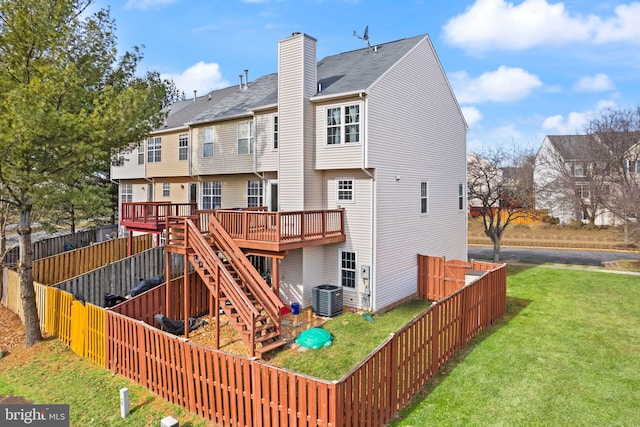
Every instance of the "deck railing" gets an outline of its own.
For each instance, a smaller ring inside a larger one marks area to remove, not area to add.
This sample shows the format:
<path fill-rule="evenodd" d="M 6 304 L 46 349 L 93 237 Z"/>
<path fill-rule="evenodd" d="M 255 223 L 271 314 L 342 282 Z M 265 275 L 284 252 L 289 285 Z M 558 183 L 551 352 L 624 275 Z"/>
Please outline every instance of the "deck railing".
<path fill-rule="evenodd" d="M 326 210 L 295 211 L 287 212 L 273 212 L 241 210 L 217 210 L 213 212 L 215 216 L 232 238 L 241 240 L 280 243 L 284 243 L 327 238 L 328 237 L 344 235 L 344 211 L 340 209 Z"/>
<path fill-rule="evenodd" d="M 170 216 L 189 217 L 195 215 L 197 207 L 197 203 L 182 203 L 160 202 L 123 202 L 121 208 L 121 224 L 133 228 L 141 228 L 159 230 L 164 228 L 166 224 L 166 218 Z"/>

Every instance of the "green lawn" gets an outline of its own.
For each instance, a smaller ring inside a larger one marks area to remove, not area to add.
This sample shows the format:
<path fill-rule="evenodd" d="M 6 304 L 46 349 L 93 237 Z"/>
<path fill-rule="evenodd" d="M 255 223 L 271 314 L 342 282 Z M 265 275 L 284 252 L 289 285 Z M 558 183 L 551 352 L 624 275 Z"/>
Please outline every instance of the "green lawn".
<path fill-rule="evenodd" d="M 640 277 L 596 272 L 535 267 L 531 268 L 510 268 L 508 280 L 508 313 L 498 324 L 483 333 L 446 366 L 415 402 L 401 413 L 401 420 L 395 420 L 393 426 L 552 426 L 625 426 L 640 425 Z"/>

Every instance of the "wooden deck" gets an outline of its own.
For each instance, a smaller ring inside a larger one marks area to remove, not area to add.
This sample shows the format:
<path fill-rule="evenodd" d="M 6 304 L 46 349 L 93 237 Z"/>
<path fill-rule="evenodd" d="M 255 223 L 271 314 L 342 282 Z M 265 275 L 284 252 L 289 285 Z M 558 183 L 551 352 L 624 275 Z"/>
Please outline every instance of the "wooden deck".
<path fill-rule="evenodd" d="M 280 212 L 271 212 L 251 210 L 216 210 L 212 213 L 237 244 L 240 248 L 276 252 L 282 252 L 309 246 L 323 245 L 345 241 L 346 237 L 344 229 L 344 212 L 341 208 L 332 210 L 319 210 Z M 206 227 L 207 222 L 201 220 L 201 226 Z"/>
<path fill-rule="evenodd" d="M 223 209 L 213 210 L 197 210 L 195 203 L 174 204 L 167 202 L 124 202 L 122 206 L 122 216 L 120 224 L 133 231 L 159 233 L 167 228 L 167 224 L 180 218 L 188 217 L 196 222 L 203 233 L 208 233 L 209 216 L 213 214 L 241 249 L 252 251 L 255 255 L 261 252 L 270 253 L 282 253 L 293 249 L 342 242 L 346 240 L 344 224 L 344 209 L 338 209 L 280 212 L 268 212 L 264 207 L 227 210 Z"/>

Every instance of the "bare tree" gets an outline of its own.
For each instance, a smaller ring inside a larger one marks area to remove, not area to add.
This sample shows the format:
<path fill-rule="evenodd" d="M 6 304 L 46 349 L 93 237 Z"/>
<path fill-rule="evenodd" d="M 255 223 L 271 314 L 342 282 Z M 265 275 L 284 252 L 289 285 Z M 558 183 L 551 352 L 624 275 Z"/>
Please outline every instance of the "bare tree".
<path fill-rule="evenodd" d="M 480 154 L 473 153 L 468 156 L 468 182 L 469 202 L 474 212 L 479 212 L 483 222 L 485 233 L 491 240 L 493 244 L 493 260 L 497 263 L 500 259 L 501 239 L 506 228 L 517 219 L 531 216 L 533 212 L 534 199 L 533 184 L 533 157 L 531 150 L 514 147 L 510 150 L 496 148 Z"/>
<path fill-rule="evenodd" d="M 607 209 L 623 224 L 625 243 L 630 243 L 630 235 L 635 227 L 636 237 L 640 237 L 640 229 L 637 221 L 640 216 L 640 107 L 625 109 L 606 109 L 601 111 L 590 120 L 587 126 L 586 131 L 597 139 L 604 148 L 606 155 L 607 169 L 607 178 L 608 194 L 601 200 Z"/>

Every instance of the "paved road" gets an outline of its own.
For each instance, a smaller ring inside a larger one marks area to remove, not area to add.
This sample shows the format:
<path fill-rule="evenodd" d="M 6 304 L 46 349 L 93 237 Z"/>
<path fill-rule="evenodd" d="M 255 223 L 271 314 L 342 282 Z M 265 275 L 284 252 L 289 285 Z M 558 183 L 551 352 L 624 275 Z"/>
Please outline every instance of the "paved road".
<path fill-rule="evenodd" d="M 612 261 L 626 259 L 638 260 L 639 256 L 638 252 L 619 252 L 609 251 L 605 252 L 573 250 L 549 249 L 535 249 L 521 248 L 503 247 L 500 252 L 501 261 L 506 262 L 512 261 L 521 262 L 573 264 L 579 265 L 602 266 L 605 261 Z M 469 246 L 468 251 L 469 259 L 488 260 L 492 259 L 493 255 L 493 247 Z"/>

